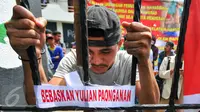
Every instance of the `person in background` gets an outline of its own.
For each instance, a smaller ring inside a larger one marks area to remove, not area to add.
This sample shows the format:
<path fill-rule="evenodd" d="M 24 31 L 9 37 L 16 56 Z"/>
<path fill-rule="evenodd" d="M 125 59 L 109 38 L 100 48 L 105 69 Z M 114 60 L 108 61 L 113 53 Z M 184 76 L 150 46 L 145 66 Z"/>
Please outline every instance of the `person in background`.
<path fill-rule="evenodd" d="M 151 48 L 151 49 L 153 53 L 153 58 L 152 65 L 153 63 L 153 68 L 154 70 L 155 62 L 157 60 L 158 56 L 158 48 L 159 47 L 155 46 L 156 41 L 156 37 L 153 35 L 152 35 Z"/>
<path fill-rule="evenodd" d="M 66 54 L 66 48 L 65 44 L 60 42 L 61 36 L 61 32 L 59 31 L 55 31 L 54 30 L 53 35 L 55 41 L 55 45 L 62 47 L 63 53 Z"/>
<path fill-rule="evenodd" d="M 46 34 L 46 37 L 50 35 L 52 36 L 53 34 L 52 30 L 49 29 L 46 29 L 45 34 Z M 46 39 L 46 45 L 49 46 Z M 47 39 L 47 38 L 46 38 Z"/>
<path fill-rule="evenodd" d="M 56 69 L 57 69 L 58 65 L 63 57 L 64 57 L 64 55 L 61 47 L 57 45 L 55 45 L 55 41 L 53 36 L 49 34 L 49 35 L 46 36 L 48 45 L 49 45 L 48 48 L 49 54 L 50 52 L 51 59 L 54 65 L 53 70 L 54 74 Z"/>
<path fill-rule="evenodd" d="M 48 44 L 47 42 L 44 46 L 43 51 L 43 53 L 47 54 L 46 55 L 43 60 L 45 61 L 43 62 L 47 62 L 47 70 L 45 70 L 46 76 L 47 74 L 47 79 L 49 80 L 53 77 L 53 73 L 54 74 L 52 70 L 53 70 L 54 66 L 53 61 L 52 63 L 51 57 L 48 51 Z M 50 29 L 46 29 L 45 33 L 47 38 L 47 36 L 52 36 L 52 31 Z"/>
<path fill-rule="evenodd" d="M 163 79 L 163 89 L 162 91 L 160 103 L 163 104 L 168 104 L 169 102 L 170 95 L 171 91 L 172 83 L 174 73 L 175 61 L 176 55 L 172 56 L 168 56 L 164 58 L 161 64 L 159 72 L 159 77 Z M 182 104 L 183 102 L 183 88 L 182 88 L 184 72 L 183 73 L 184 67 L 184 61 L 183 59 L 184 55 L 182 55 L 181 62 L 181 66 L 179 70 L 180 70 L 179 72 L 180 76 L 179 78 L 178 89 L 175 102 L 177 104 Z M 177 110 L 177 112 L 183 112 L 183 110 Z M 164 111 L 165 110 L 161 111 L 164 112 Z"/>
<path fill-rule="evenodd" d="M 174 54 L 172 50 L 174 49 L 174 43 L 172 42 L 167 42 L 165 46 L 164 51 L 163 50 L 160 54 L 159 52 L 158 65 L 158 71 L 159 69 L 161 64 L 164 58 L 165 57 L 169 56 L 173 56 Z"/>

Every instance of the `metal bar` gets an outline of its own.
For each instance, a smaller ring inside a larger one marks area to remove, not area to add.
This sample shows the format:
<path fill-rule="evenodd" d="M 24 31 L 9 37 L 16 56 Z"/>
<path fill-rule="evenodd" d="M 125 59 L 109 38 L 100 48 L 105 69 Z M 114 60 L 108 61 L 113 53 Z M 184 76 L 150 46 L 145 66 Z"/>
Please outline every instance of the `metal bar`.
<path fill-rule="evenodd" d="M 82 44 L 81 46 L 82 42 L 81 44 L 81 37 L 80 39 L 81 36 L 80 31 L 81 33 L 80 22 L 80 16 L 79 18 L 80 14 L 79 0 L 75 0 L 73 1 L 74 9 L 74 30 L 75 34 L 76 48 L 77 62 L 77 66 L 82 66 L 82 53 L 81 48 Z"/>
<path fill-rule="evenodd" d="M 84 81 L 86 85 L 89 80 L 88 73 L 88 66 L 89 68 L 88 61 L 88 33 L 87 20 L 87 16 L 86 12 L 87 13 L 86 9 L 87 5 L 87 0 L 79 0 L 80 4 L 79 3 L 80 11 L 80 21 L 81 33 L 82 47 L 81 45 L 82 51 L 82 64 L 84 72 Z"/>
<path fill-rule="evenodd" d="M 115 108 L 92 108 L 76 107 L 60 107 L 48 108 L 44 109 L 38 108 L 34 105 L 30 105 L 24 106 L 25 105 L 19 106 L 12 106 L 0 105 L 0 110 L 5 111 L 14 111 L 12 110 L 19 111 L 32 111 L 30 110 L 35 111 L 35 110 L 40 111 L 45 111 L 49 110 L 47 111 L 65 110 L 86 110 L 90 111 L 95 110 L 150 110 L 167 109 L 172 108 L 170 105 L 166 104 L 159 104 L 155 105 L 151 104 L 144 104 L 142 105 L 136 105 L 132 107 L 126 107 L 128 108 L 123 107 Z M 200 109 L 200 104 L 175 104 L 173 108 L 173 109 Z"/>
<path fill-rule="evenodd" d="M 88 76 L 88 66 L 89 68 L 88 59 L 88 48 L 87 31 L 86 8 L 87 4 L 86 0 L 74 0 L 74 21 L 75 37 L 76 42 L 77 48 L 76 46 L 77 61 L 77 65 L 80 72 L 78 73 L 84 74 L 83 80 L 86 85 L 89 79 Z"/>
<path fill-rule="evenodd" d="M 140 22 L 140 12 L 141 4 L 141 0 L 135 0 L 134 3 L 134 18 L 133 18 L 135 22 Z M 131 81 L 131 85 L 135 85 L 136 73 L 137 65 L 138 61 L 136 57 L 132 55 L 132 66 Z"/>
<path fill-rule="evenodd" d="M 174 104 L 174 99 L 178 99 L 174 96 L 177 96 L 178 85 L 180 74 L 179 75 L 179 70 L 181 67 L 181 59 L 183 52 L 184 46 L 185 36 L 187 28 L 187 23 L 189 15 L 189 10 L 191 2 L 191 0 L 185 0 L 184 3 L 184 9 L 183 11 L 181 24 L 180 31 L 179 39 L 177 49 L 177 53 L 175 61 L 174 75 L 171 91 L 169 105 L 173 106 Z"/>
<path fill-rule="evenodd" d="M 76 47 L 77 61 L 77 65 L 79 70 L 79 74 L 84 74 L 83 77 L 84 84 L 87 85 L 89 80 L 88 73 L 88 66 L 89 68 L 88 59 L 88 42 L 87 37 L 88 39 L 87 26 L 87 17 L 86 10 L 87 4 L 86 0 L 75 0 L 73 1 L 74 5 L 74 27 L 75 33 Z M 84 112 L 87 112 L 87 110 L 84 110 Z"/>
<path fill-rule="evenodd" d="M 30 62 L 29 60 L 31 70 L 32 72 L 32 78 L 34 85 L 41 85 L 40 76 L 39 70 L 38 67 L 38 62 L 36 52 L 35 46 L 31 46 L 29 47 L 28 47 L 27 51 L 26 49 Z M 34 15 L 36 17 L 41 17 L 41 8 L 40 1 L 38 0 L 21 0 L 21 1 L 20 5 L 31 11 Z M 17 1 L 16 1 L 17 3 L 19 2 Z M 40 7 L 40 8 L 38 7 L 39 5 Z"/>

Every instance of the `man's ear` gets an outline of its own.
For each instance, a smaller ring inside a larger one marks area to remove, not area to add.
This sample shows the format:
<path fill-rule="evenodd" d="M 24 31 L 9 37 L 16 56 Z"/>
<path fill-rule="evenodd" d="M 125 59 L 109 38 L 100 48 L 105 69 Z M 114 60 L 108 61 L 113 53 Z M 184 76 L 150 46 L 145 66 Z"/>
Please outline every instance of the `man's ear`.
<path fill-rule="evenodd" d="M 120 49 L 120 48 L 124 42 L 124 38 L 122 37 L 118 43 L 118 49 Z"/>

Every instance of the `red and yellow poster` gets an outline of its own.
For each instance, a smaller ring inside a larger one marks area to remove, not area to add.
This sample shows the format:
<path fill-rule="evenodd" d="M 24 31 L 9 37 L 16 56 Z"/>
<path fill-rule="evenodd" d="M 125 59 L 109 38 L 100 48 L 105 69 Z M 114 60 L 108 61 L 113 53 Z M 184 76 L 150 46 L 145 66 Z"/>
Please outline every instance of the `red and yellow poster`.
<path fill-rule="evenodd" d="M 141 15 L 141 23 L 142 23 L 150 27 L 152 31 L 152 34 L 157 37 L 158 43 L 157 41 L 158 46 L 162 45 L 158 42 L 161 41 L 162 44 L 162 42 L 171 41 L 177 44 L 179 35 L 180 25 L 181 16 L 183 8 L 182 5 L 183 5 L 183 1 L 179 0 L 178 1 L 174 0 L 164 0 L 166 1 L 158 0 L 142 0 Z M 133 21 L 134 9 L 134 0 L 89 0 L 88 6 L 89 5 L 93 5 L 97 4 L 105 6 L 113 10 L 117 13 L 119 17 L 121 22 L 124 21 L 131 22 Z M 122 28 L 122 34 L 125 35 L 126 31 Z"/>
<path fill-rule="evenodd" d="M 183 9 L 183 0 L 142 0 L 141 13 L 140 18 L 140 22 L 147 26 L 151 28 L 152 32 L 152 36 L 153 34 L 157 39 L 155 44 L 158 48 L 159 49 L 159 53 L 163 51 L 164 49 L 165 43 L 169 41 L 173 42 L 175 45 L 175 50 L 178 43 L 179 34 L 180 30 L 181 17 Z M 133 22 L 134 12 L 134 0 L 89 0 L 88 5 L 101 5 L 105 6 L 114 11 L 117 13 L 120 19 L 120 22 L 126 21 L 129 22 Z M 122 35 L 126 35 L 126 30 L 122 28 Z M 157 63 L 156 61 L 155 65 L 155 67 Z M 157 67 L 155 69 L 157 72 Z"/>

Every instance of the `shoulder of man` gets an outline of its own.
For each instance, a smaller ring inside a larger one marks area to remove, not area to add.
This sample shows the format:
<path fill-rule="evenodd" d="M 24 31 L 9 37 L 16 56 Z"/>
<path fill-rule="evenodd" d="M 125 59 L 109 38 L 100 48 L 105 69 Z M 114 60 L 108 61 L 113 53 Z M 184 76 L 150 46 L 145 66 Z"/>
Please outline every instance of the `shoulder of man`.
<path fill-rule="evenodd" d="M 56 49 L 60 49 L 59 50 L 61 49 L 62 51 L 62 47 L 58 45 L 57 44 Z"/>
<path fill-rule="evenodd" d="M 164 56 L 165 52 L 163 51 L 159 53 L 160 56 Z"/>
<path fill-rule="evenodd" d="M 117 53 L 116 58 L 122 59 L 123 57 L 125 59 L 131 57 L 133 55 L 128 54 L 127 51 L 123 50 L 119 50 Z"/>
<path fill-rule="evenodd" d="M 65 43 L 61 43 L 60 41 L 60 45 L 62 48 L 66 47 Z"/>

